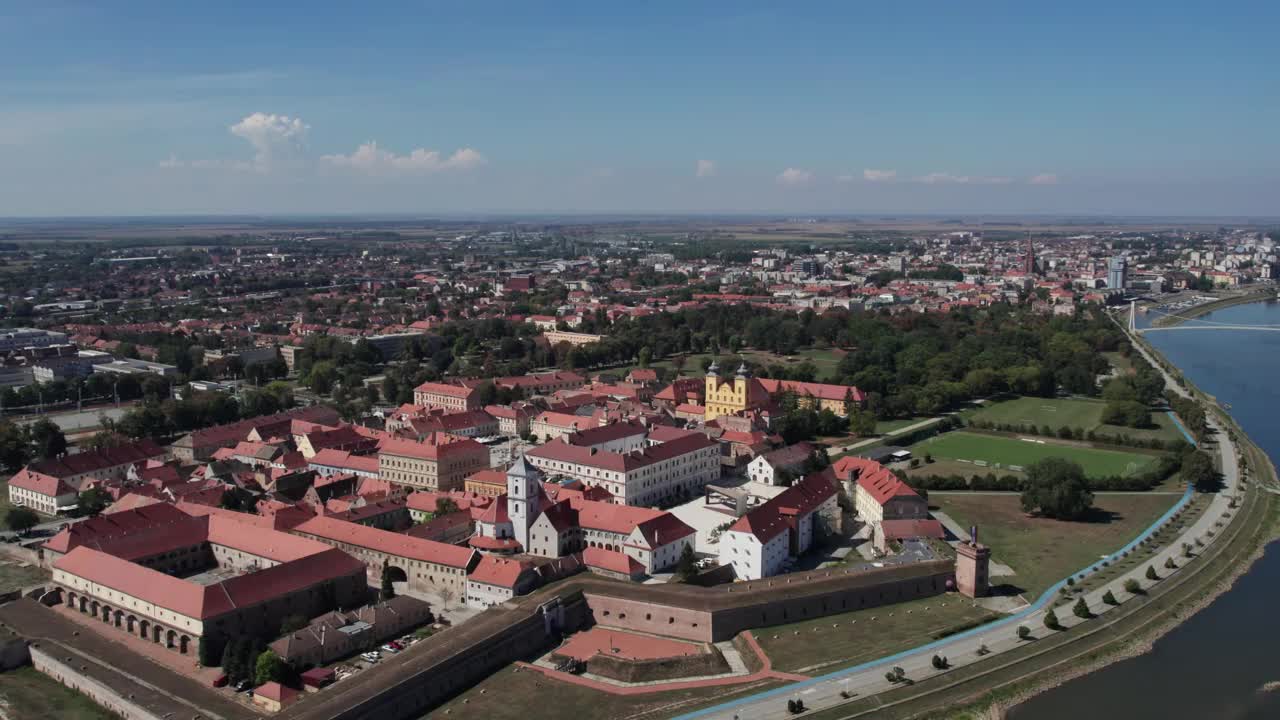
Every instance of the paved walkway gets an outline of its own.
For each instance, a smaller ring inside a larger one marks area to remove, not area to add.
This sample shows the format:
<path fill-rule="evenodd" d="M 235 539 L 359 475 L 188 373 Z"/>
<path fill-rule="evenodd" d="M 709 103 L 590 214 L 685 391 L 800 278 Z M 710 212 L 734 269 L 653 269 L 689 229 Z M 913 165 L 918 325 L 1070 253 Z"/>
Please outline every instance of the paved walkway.
<path fill-rule="evenodd" d="M 1025 644 L 1016 635 L 1017 626 L 1026 625 L 1034 638 L 1057 632 L 1044 627 L 1045 611 L 1052 606 L 1063 629 L 1086 622 L 1071 613 L 1077 597 L 1064 601 L 1058 590 L 1065 586 L 1065 579 L 1048 590 L 1024 611 L 990 624 L 890 656 L 788 686 L 679 716 L 683 719 L 702 718 L 749 720 L 782 720 L 792 717 L 786 708 L 786 700 L 799 697 L 811 711 L 828 708 L 845 702 L 842 691 L 860 697 L 882 693 L 897 686 L 884 678 L 889 667 L 901 667 L 909 679 L 917 681 L 945 673 L 932 667 L 933 654 L 946 656 L 952 669 L 980 662 Z M 1224 486 L 1212 499 L 1203 514 L 1188 528 L 1144 562 L 1083 597 L 1094 615 L 1104 614 L 1113 608 L 1101 601 L 1108 588 L 1122 605 L 1134 596 L 1121 589 L 1127 580 L 1135 580 L 1145 591 L 1157 582 L 1145 578 L 1147 567 L 1153 567 L 1161 579 L 1181 571 L 1181 566 L 1188 562 L 1181 554 L 1182 544 L 1199 540 L 1207 544 L 1217 541 L 1219 524 L 1229 512 L 1231 499 L 1239 490 L 1239 472 L 1235 444 L 1210 414 L 1209 419 L 1221 455 Z M 1191 500 L 1193 490 L 1189 487 L 1180 501 L 1146 531 L 1111 557 L 1129 552 L 1165 524 Z M 1101 561 L 1074 575 L 1078 577 L 1098 571 Z M 1166 383 L 1181 394 L 1185 394 L 1165 372 Z M 1166 570 L 1165 563 L 1171 559 L 1179 568 Z M 1135 342 L 1145 356 L 1147 351 Z M 1161 368 L 1149 357 L 1153 367 Z"/>
<path fill-rule="evenodd" d="M 931 424 L 941 421 L 941 417 L 930 418 L 889 432 L 883 435 L 864 439 L 845 445 L 828 447 L 826 451 L 829 457 L 851 451 L 880 442 L 886 442 L 898 436 L 906 435 L 929 426 Z"/>

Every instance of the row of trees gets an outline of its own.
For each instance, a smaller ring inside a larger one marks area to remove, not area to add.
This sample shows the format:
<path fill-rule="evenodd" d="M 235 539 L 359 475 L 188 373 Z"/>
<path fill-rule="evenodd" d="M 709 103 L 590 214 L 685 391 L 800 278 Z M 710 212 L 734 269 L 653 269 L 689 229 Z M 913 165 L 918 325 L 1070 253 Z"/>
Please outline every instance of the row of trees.
<path fill-rule="evenodd" d="M 0 464 L 7 473 L 15 473 L 30 462 L 52 459 L 65 454 L 67 450 L 67 441 L 63 432 L 59 427 L 47 418 L 41 418 L 32 424 L 23 424 L 7 421 L 0 421 Z"/>

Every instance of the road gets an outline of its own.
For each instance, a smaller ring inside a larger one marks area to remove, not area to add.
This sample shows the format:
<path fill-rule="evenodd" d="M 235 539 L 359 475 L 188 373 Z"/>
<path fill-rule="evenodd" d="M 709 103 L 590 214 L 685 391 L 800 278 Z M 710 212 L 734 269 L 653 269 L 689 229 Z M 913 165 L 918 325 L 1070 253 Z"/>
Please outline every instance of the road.
<path fill-rule="evenodd" d="M 847 445 L 828 447 L 826 451 L 829 457 L 833 457 L 838 454 L 853 451 L 879 442 L 883 442 L 901 436 L 906 435 L 926 427 L 933 423 L 939 422 L 942 418 L 931 418 L 903 427 L 880 436 L 863 439 Z"/>
<path fill-rule="evenodd" d="M 904 669 L 906 678 L 918 681 L 948 672 L 932 668 L 932 656 L 938 654 L 948 658 L 951 668 L 982 662 L 1025 644 L 1015 633 L 1020 624 L 1030 628 L 1034 638 L 1055 632 L 1044 627 L 1045 610 L 1052 605 L 1062 626 L 1068 628 L 1089 621 L 1074 617 L 1072 610 L 1076 597 L 1063 603 L 1059 591 L 1066 579 L 1048 590 L 1027 609 L 1002 620 L 888 657 L 732 702 L 679 716 L 683 719 L 712 718 L 719 720 L 782 720 L 793 717 L 786 708 L 787 699 L 801 699 L 809 710 L 829 708 L 844 702 L 842 691 L 860 698 L 894 689 L 898 686 L 886 680 L 885 673 L 894 666 Z M 1221 535 L 1215 524 L 1231 511 L 1230 504 L 1239 487 L 1239 470 L 1235 444 L 1210 414 L 1209 424 L 1216 434 L 1224 484 L 1201 516 L 1177 537 L 1162 547 L 1147 561 L 1083 596 L 1094 615 L 1102 615 L 1113 609 L 1101 600 L 1108 588 L 1122 605 L 1134 596 L 1122 590 L 1125 581 L 1133 579 L 1145 590 L 1158 583 L 1145 577 L 1147 567 L 1154 567 L 1162 579 L 1179 570 L 1163 569 L 1168 559 L 1182 566 L 1181 548 L 1183 543 L 1216 543 Z M 1154 525 L 1119 552 L 1125 552 L 1135 547 L 1190 500 L 1190 488 L 1182 500 Z M 1149 355 L 1147 360 L 1163 373 L 1168 385 L 1184 396 L 1189 396 Z M 1095 571 L 1101 564 L 1096 564 L 1075 577 Z M 990 652 L 980 656 L 977 651 L 984 647 Z"/>

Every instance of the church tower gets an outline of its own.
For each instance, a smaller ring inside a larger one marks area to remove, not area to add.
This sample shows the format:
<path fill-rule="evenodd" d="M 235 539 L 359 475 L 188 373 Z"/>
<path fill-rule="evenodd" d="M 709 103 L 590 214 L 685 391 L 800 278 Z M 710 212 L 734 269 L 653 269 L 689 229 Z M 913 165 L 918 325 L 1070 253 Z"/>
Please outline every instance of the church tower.
<path fill-rule="evenodd" d="M 541 512 L 543 493 L 542 484 L 543 474 L 522 454 L 507 471 L 507 498 L 508 514 L 512 523 L 513 534 L 525 552 L 529 552 L 529 534 L 531 526 Z"/>

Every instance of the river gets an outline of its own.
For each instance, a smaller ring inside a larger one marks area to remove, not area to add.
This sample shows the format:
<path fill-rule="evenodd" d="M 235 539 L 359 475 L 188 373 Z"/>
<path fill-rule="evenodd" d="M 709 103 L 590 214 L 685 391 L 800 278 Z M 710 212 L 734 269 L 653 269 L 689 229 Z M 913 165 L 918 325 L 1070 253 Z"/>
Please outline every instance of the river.
<path fill-rule="evenodd" d="M 1152 652 L 1123 661 L 1039 695 L 1010 712 L 1010 720 L 1076 720 L 1080 718 L 1258 720 L 1280 718 L 1280 692 L 1262 693 L 1260 687 L 1280 677 L 1280 620 L 1274 598 L 1280 597 L 1280 543 L 1271 543 L 1262 558 L 1227 593 L 1156 642 Z M 1280 353 L 1280 332 L 1205 330 L 1149 333 L 1148 340 L 1201 389 L 1230 404 L 1230 412 L 1249 435 L 1273 459 L 1280 458 L 1280 424 L 1273 420 L 1280 405 L 1280 384 L 1276 375 Z M 1280 303 L 1270 302 L 1227 308 L 1202 317 L 1201 322 L 1280 326 Z"/>

